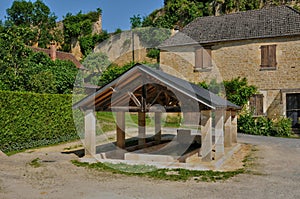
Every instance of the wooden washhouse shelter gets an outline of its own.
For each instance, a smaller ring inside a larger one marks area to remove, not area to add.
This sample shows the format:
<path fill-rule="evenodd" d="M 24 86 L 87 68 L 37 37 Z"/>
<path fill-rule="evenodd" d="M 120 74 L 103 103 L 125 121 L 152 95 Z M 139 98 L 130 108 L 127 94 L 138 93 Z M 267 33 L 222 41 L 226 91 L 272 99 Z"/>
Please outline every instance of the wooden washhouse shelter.
<path fill-rule="evenodd" d="M 237 142 L 237 111 L 240 107 L 224 99 L 209 91 L 189 82 L 156 69 L 141 64 L 137 64 L 114 80 L 102 87 L 97 91 L 73 105 L 73 109 L 79 109 L 85 112 L 85 156 L 96 156 L 96 122 L 95 111 L 116 112 L 116 143 L 117 147 L 125 150 L 125 112 L 136 112 L 138 115 L 138 123 L 137 136 L 139 148 L 147 147 L 146 139 L 147 135 L 146 128 L 146 113 L 150 112 L 154 113 L 155 123 L 155 134 L 152 138 L 156 144 L 160 143 L 162 134 L 161 121 L 161 116 L 163 112 L 170 113 L 194 113 L 198 118 L 196 125 L 200 126 L 201 148 L 198 153 L 202 161 L 210 161 L 213 159 L 212 150 L 214 150 L 215 157 L 222 157 L 224 154 L 224 147 L 228 147 Z M 187 131 L 177 131 L 182 134 L 177 136 L 178 141 L 192 135 Z"/>

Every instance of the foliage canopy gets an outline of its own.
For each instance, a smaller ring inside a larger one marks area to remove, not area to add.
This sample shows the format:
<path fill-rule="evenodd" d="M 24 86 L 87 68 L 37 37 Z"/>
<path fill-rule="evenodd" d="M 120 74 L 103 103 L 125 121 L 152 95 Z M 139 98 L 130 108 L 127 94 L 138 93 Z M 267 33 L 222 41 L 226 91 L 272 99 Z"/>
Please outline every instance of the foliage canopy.
<path fill-rule="evenodd" d="M 205 82 L 200 82 L 198 85 L 204 88 L 209 90 L 214 93 L 219 95 L 223 95 L 222 94 L 221 92 L 225 89 L 226 99 L 237 105 L 242 106 L 246 105 L 251 96 L 257 92 L 257 88 L 256 87 L 252 85 L 248 85 L 247 79 L 238 77 L 228 81 L 224 81 L 220 83 L 219 83 L 214 79 L 208 84 Z"/>
<path fill-rule="evenodd" d="M 23 37 L 20 35 L 25 28 L 18 27 L 16 32 L 11 29 L 8 29 L 4 32 L 0 33 L 0 48 L 2 49 L 0 53 L 0 90 L 17 91 L 29 91 L 39 93 L 71 93 L 77 72 L 75 65 L 69 61 L 63 61 L 59 60 L 53 61 L 46 54 L 39 52 L 33 52 L 30 48 L 25 45 Z"/>
<path fill-rule="evenodd" d="M 48 6 L 44 4 L 42 0 L 38 0 L 34 2 L 22 0 L 17 0 L 13 2 L 12 7 L 7 9 L 7 15 L 6 28 L 12 28 L 15 26 L 26 28 L 29 30 L 27 30 L 32 35 L 28 38 L 24 35 L 23 37 L 27 45 L 31 45 L 37 43 L 41 47 L 45 48 L 52 40 L 56 40 L 56 29 L 55 31 L 57 17 L 51 12 Z"/>

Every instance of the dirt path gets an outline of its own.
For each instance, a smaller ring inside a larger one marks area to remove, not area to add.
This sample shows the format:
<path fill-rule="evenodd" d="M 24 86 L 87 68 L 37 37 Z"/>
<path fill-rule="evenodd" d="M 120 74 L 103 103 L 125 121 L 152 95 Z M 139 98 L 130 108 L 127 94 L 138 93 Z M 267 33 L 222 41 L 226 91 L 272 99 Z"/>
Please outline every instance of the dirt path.
<path fill-rule="evenodd" d="M 0 199 L 30 199 L 49 198 L 53 199 L 66 198 L 82 199 L 105 198 L 179 198 L 262 198 L 300 198 L 300 140 L 239 135 L 239 142 L 253 144 L 259 150 L 255 152 L 256 159 L 253 161 L 257 164 L 253 167 L 255 174 L 242 174 L 224 182 L 211 183 L 190 181 L 186 182 L 176 182 L 162 181 L 145 178 L 124 176 L 94 171 L 74 166 L 69 160 L 78 158 L 73 154 L 61 154 L 60 151 L 68 145 L 39 149 L 32 152 L 21 153 L 8 157 L 0 157 Z M 30 164 L 35 158 L 39 158 L 41 163 L 37 168 Z"/>

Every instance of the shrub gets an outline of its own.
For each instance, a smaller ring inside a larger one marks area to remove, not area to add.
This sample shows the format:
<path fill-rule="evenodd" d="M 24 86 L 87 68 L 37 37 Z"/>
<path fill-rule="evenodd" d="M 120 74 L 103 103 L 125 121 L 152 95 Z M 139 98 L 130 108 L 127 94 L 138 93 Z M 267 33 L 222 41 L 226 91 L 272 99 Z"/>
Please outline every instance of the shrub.
<path fill-rule="evenodd" d="M 247 79 L 238 77 L 239 78 L 235 78 L 229 81 L 224 81 L 224 85 L 226 93 L 227 100 L 228 100 L 239 106 L 243 106 L 247 103 L 251 96 L 257 92 L 257 88 L 256 87 L 252 85 L 248 85 Z"/>
<path fill-rule="evenodd" d="M 72 110 L 72 95 L 42 94 L 25 93 L 15 92 L 0 91 L 0 113 L 1 117 L 0 124 L 1 127 L 0 132 L 0 150 L 7 152 L 54 144 L 79 138 L 76 132 L 73 119 Z"/>
<path fill-rule="evenodd" d="M 278 118 L 272 120 L 263 116 L 255 118 L 253 117 L 251 111 L 244 111 L 239 115 L 238 122 L 238 131 L 241 133 L 256 135 L 271 136 L 289 137 L 292 133 L 292 127 L 291 129 L 292 124 L 291 119 L 283 117 Z"/>
<path fill-rule="evenodd" d="M 276 132 L 275 136 L 288 137 L 290 137 L 291 136 L 293 132 L 292 131 L 292 120 L 289 118 L 281 117 L 278 119 L 273 120 L 273 132 Z"/>
<path fill-rule="evenodd" d="M 245 111 L 239 115 L 238 122 L 238 131 L 241 133 L 250 134 L 254 134 L 255 130 L 255 119 L 253 117 L 251 112 L 249 111 Z"/>
<path fill-rule="evenodd" d="M 217 82 L 216 79 L 212 79 L 209 83 L 206 82 L 202 82 L 198 83 L 198 86 L 207 89 L 216 94 L 222 96 L 222 92 L 225 88 L 226 96 L 227 100 L 239 106 L 243 106 L 246 105 L 251 96 L 257 92 L 257 88 L 253 85 L 249 85 L 247 79 L 238 77 L 228 81 L 224 81 L 220 83 Z"/>
<path fill-rule="evenodd" d="M 270 136 L 274 134 L 273 129 L 273 123 L 269 118 L 263 117 L 259 117 L 255 119 L 254 132 L 255 135 L 259 135 Z"/>

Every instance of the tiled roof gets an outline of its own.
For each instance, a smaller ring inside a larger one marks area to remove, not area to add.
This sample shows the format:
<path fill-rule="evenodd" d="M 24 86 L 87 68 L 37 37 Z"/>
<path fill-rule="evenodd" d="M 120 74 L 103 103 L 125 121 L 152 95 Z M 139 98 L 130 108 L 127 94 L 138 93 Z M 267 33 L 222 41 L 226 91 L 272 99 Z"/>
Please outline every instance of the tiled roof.
<path fill-rule="evenodd" d="M 183 30 L 161 44 L 160 47 L 174 46 L 195 43 L 205 44 L 224 41 L 229 41 L 249 39 L 264 38 L 287 36 L 300 35 L 300 13 L 296 10 L 287 6 L 277 6 L 275 7 L 270 7 L 257 10 L 241 12 L 219 16 L 200 17 L 196 19 L 183 28 Z"/>
<path fill-rule="evenodd" d="M 56 59 L 63 60 L 68 60 L 74 63 L 76 67 L 76 68 L 81 69 L 85 69 L 83 65 L 78 61 L 72 53 L 63 52 L 59 51 L 56 51 Z M 36 52 L 43 52 L 50 56 L 50 49 L 46 49 L 37 47 L 31 47 L 30 45 L 30 48 Z"/>

